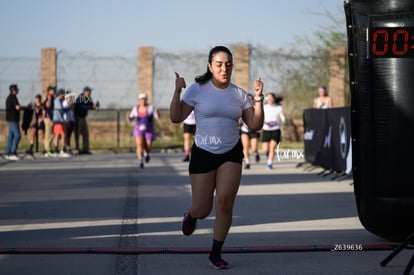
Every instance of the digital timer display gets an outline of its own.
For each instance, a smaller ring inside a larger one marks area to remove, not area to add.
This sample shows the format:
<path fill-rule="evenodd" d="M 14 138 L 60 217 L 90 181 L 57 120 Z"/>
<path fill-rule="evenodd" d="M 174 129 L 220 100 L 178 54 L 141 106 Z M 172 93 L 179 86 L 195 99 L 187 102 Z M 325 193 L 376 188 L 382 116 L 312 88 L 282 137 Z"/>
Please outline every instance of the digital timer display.
<path fill-rule="evenodd" d="M 372 27 L 368 29 L 368 51 L 369 57 L 376 58 L 414 58 L 414 27 Z"/>

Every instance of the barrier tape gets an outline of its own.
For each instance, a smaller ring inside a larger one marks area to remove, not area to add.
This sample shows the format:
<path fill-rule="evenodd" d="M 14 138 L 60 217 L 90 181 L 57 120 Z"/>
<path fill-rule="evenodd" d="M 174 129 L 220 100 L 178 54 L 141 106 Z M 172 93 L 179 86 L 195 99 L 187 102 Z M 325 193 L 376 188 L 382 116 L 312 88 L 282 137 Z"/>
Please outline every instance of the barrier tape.
<path fill-rule="evenodd" d="M 97 247 L 93 248 L 0 248 L 0 254 L 126 254 L 181 254 L 199 254 L 210 253 L 211 248 L 201 247 L 169 247 L 135 248 L 112 248 Z M 398 246 L 394 244 L 367 244 L 351 245 L 335 244 L 333 245 L 317 245 L 295 246 L 257 246 L 235 247 L 225 247 L 222 249 L 222 253 L 272 253 L 295 252 L 348 252 L 393 250 Z"/>

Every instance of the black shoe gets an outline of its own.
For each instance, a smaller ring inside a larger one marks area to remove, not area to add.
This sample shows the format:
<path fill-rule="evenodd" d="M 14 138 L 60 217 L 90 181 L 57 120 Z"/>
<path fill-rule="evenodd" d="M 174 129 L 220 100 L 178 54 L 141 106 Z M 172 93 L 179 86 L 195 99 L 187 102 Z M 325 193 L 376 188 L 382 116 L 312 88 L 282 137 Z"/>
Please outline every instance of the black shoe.
<path fill-rule="evenodd" d="M 246 169 L 250 169 L 250 164 L 245 164 L 244 168 Z"/>
<path fill-rule="evenodd" d="M 197 219 L 192 218 L 190 214 L 187 212 L 186 212 L 183 219 L 182 224 L 182 231 L 184 235 L 188 236 L 192 234 L 196 228 L 197 220 Z"/>
<path fill-rule="evenodd" d="M 189 155 L 186 155 L 184 159 L 181 161 L 185 162 L 189 162 L 190 158 Z"/>
<path fill-rule="evenodd" d="M 255 159 L 257 163 L 260 162 L 260 155 L 258 154 L 256 154 Z"/>
<path fill-rule="evenodd" d="M 147 164 L 150 160 L 150 158 L 149 154 L 145 156 L 145 161 Z"/>

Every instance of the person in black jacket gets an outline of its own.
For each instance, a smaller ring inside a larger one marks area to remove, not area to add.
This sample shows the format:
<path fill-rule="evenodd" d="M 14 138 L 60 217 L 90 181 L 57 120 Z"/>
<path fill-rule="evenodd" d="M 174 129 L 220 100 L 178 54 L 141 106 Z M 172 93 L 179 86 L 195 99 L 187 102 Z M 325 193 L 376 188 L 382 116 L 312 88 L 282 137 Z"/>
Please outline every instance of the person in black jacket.
<path fill-rule="evenodd" d="M 91 93 L 92 89 L 88 86 L 85 86 L 82 93 L 76 98 L 75 103 L 74 113 L 75 117 L 75 144 L 76 148 L 79 152 L 79 154 L 90 154 L 89 147 L 89 133 L 88 126 L 86 118 L 89 110 L 96 110 L 99 106 L 99 102 L 94 103 L 91 97 Z M 82 150 L 79 146 L 79 138 L 80 134 L 82 137 Z"/>
<path fill-rule="evenodd" d="M 17 149 L 21 138 L 21 134 L 19 126 L 20 116 L 20 110 L 24 109 L 20 105 L 18 100 L 17 95 L 19 91 L 17 84 L 10 84 L 9 89 L 10 93 L 6 99 L 6 119 L 8 127 L 7 148 L 7 152 L 6 159 L 13 160 L 18 160 L 20 159 L 17 154 Z"/>
<path fill-rule="evenodd" d="M 44 108 L 44 128 L 45 126 L 44 135 L 44 142 L 45 156 L 47 157 L 51 157 L 52 155 L 52 142 L 54 138 L 53 127 L 53 118 L 54 102 L 56 91 L 56 87 L 54 86 L 48 86 L 46 99 L 45 99 L 43 104 Z"/>

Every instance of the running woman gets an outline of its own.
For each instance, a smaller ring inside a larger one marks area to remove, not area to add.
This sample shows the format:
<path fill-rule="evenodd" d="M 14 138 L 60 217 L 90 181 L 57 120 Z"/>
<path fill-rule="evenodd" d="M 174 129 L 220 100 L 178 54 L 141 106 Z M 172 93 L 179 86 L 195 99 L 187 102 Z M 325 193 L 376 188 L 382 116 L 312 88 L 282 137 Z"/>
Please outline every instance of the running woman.
<path fill-rule="evenodd" d="M 195 82 L 189 86 L 181 99 L 181 92 L 186 86 L 185 80 L 176 73 L 175 90 L 170 106 L 170 118 L 173 123 L 181 123 L 194 109 L 196 124 L 195 142 L 192 147 L 189 170 L 192 192 L 192 201 L 188 211 L 184 214 L 182 229 L 184 235 L 191 235 L 196 227 L 197 220 L 206 218 L 211 213 L 215 194 L 215 210 L 216 208 L 212 247 L 209 257 L 209 265 L 216 269 L 225 269 L 229 267 L 228 262 L 222 259 L 221 254 L 222 247 L 228 234 L 232 221 L 233 207 L 241 179 L 243 155 L 239 131 L 239 117 L 243 119 L 251 130 L 258 130 L 262 128 L 264 115 L 263 110 L 263 83 L 260 78 L 254 82 L 255 103 L 250 102 L 246 91 L 231 82 L 231 75 L 234 67 L 232 52 L 224 46 L 218 46 L 211 49 L 208 57 L 207 70 L 204 74 L 196 77 Z"/>
<path fill-rule="evenodd" d="M 136 143 L 136 152 L 138 160 L 139 166 L 144 169 L 144 157 L 146 162 L 150 162 L 150 156 L 149 154 L 151 150 L 153 141 L 156 139 L 156 136 L 154 128 L 154 119 L 159 119 L 160 115 L 158 110 L 152 105 L 148 103 L 147 98 L 148 100 L 147 94 L 141 93 L 138 97 L 138 102 L 137 106 L 133 107 L 131 111 L 127 115 L 129 121 L 135 120 L 136 122 L 133 133 Z"/>

